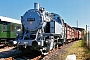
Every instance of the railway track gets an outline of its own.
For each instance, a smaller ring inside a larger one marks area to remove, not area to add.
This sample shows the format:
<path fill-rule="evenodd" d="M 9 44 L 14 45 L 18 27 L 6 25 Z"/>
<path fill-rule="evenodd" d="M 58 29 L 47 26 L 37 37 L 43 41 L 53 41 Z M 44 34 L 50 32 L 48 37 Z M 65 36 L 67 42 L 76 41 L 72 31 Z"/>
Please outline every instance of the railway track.
<path fill-rule="evenodd" d="M 26 51 L 22 53 L 22 52 L 19 54 L 11 57 L 15 60 L 19 60 L 22 59 L 27 60 L 28 59 L 32 59 L 42 54 L 38 51 L 32 50 L 34 51 Z"/>
<path fill-rule="evenodd" d="M 34 51 L 27 51 L 22 53 L 22 52 L 7 59 L 14 60 L 40 60 L 44 58 L 46 56 L 47 56 L 52 53 L 58 50 L 59 49 L 57 48 L 54 49 L 48 52 L 48 54 L 44 55 L 40 55 L 42 54 L 38 51 L 32 50 Z M 60 49 L 63 47 L 61 46 L 59 48 Z"/>
<path fill-rule="evenodd" d="M 12 56 L 12 60 L 22 60 L 20 59 L 25 60 L 30 60 L 28 59 L 33 60 L 39 60 L 43 59 L 43 57 L 47 56 L 52 53 L 56 51 L 58 49 L 56 49 L 51 51 L 46 55 L 41 55 L 40 52 L 36 51 L 26 52 L 18 54 L 19 55 Z M 11 60 L 11 57 L 10 58 Z"/>
<path fill-rule="evenodd" d="M 4 44 L 0 44 L 0 49 L 4 48 L 5 47 L 7 46 Z"/>
<path fill-rule="evenodd" d="M 17 54 L 15 54 L 7 58 L 5 58 L 5 60 L 43 60 L 43 58 L 49 56 L 49 55 L 54 53 L 55 52 L 60 49 L 67 48 L 66 46 L 70 44 L 63 44 L 65 45 L 58 47 L 60 48 L 56 48 L 50 51 L 49 51 L 47 55 L 40 55 L 42 54 L 38 51 L 33 51 L 35 50 L 31 51 L 27 51 L 22 53 L 23 52 L 21 52 Z M 18 51 L 17 49 L 16 51 Z M 71 43 L 72 43 L 72 42 L 71 41 Z M 4 59 L 3 59 L 3 60 L 4 60 Z"/>
<path fill-rule="evenodd" d="M 7 51 L 16 47 L 13 46 L 9 46 L 4 44 L 0 44 L 0 52 Z"/>

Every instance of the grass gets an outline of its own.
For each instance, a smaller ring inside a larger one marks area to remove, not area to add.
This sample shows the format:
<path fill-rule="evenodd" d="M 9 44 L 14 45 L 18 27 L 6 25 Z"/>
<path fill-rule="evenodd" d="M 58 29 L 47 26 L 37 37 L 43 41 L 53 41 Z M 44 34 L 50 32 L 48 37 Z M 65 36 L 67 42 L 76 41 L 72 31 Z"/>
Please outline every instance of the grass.
<path fill-rule="evenodd" d="M 84 46 L 83 40 L 78 40 L 80 41 L 76 41 L 76 42 L 72 44 L 73 45 L 68 48 L 66 48 L 66 53 L 61 56 L 64 58 L 66 58 L 68 54 L 69 55 L 75 54 L 76 56 L 76 60 L 85 60 L 90 57 L 90 50 L 89 50 L 85 47 Z M 64 59 L 64 60 L 65 60 L 66 59 Z"/>

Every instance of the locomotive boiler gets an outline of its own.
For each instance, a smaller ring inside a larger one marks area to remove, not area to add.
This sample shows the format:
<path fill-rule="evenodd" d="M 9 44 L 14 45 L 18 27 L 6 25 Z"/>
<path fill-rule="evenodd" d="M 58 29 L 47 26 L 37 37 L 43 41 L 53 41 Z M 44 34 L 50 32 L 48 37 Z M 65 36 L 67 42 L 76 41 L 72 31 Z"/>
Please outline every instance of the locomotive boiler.
<path fill-rule="evenodd" d="M 34 3 L 34 9 L 31 9 L 27 11 L 26 12 L 23 16 L 21 16 L 22 29 L 23 33 L 22 31 L 22 36 L 19 37 L 17 41 L 19 42 L 17 42 L 18 44 L 18 48 L 21 50 L 25 50 L 23 49 L 28 50 L 37 50 L 42 52 L 42 54 L 46 53 L 54 48 L 55 48 L 61 45 L 65 42 L 65 33 L 64 29 L 65 31 L 64 25 L 64 21 L 58 14 L 52 13 L 49 12 L 44 9 L 46 8 L 40 7 L 39 3 Z"/>

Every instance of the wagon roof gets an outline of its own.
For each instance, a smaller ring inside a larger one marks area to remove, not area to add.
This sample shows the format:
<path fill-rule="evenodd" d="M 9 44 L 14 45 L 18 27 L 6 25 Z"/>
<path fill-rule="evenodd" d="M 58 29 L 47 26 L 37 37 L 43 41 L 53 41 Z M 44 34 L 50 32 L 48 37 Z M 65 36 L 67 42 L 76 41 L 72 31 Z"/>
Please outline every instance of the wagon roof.
<path fill-rule="evenodd" d="M 22 21 L 18 20 L 12 18 L 1 16 L 0 15 L 0 20 L 3 21 L 10 22 L 14 23 L 21 24 L 21 22 Z"/>
<path fill-rule="evenodd" d="M 76 29 L 77 30 L 81 30 L 79 31 L 86 30 L 84 28 L 72 27 Z"/>

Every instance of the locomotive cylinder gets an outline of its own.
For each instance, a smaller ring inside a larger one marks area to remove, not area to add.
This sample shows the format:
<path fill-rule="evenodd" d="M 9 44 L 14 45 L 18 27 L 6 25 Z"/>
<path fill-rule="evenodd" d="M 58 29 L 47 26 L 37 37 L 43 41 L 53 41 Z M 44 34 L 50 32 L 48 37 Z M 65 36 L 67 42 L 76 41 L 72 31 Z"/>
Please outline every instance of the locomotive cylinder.
<path fill-rule="evenodd" d="M 39 3 L 34 3 L 34 9 L 39 10 L 40 6 Z"/>

